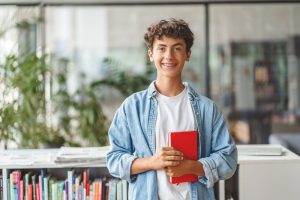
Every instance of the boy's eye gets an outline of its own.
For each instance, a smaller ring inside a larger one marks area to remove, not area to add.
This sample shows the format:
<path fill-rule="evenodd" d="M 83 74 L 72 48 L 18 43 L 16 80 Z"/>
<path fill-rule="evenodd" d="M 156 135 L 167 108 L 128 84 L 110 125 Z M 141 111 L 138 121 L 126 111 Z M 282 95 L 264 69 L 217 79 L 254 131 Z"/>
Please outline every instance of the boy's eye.
<path fill-rule="evenodd" d="M 175 47 L 175 51 L 181 51 L 183 49 L 180 47 Z"/>
<path fill-rule="evenodd" d="M 166 49 L 163 47 L 158 47 L 158 51 L 164 52 L 163 51 Z"/>

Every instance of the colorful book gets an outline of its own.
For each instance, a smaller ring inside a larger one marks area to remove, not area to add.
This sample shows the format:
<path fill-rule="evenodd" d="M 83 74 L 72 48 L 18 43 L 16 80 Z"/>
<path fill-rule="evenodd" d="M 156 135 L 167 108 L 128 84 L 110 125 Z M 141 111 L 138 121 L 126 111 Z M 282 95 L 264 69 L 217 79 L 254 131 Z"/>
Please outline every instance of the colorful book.
<path fill-rule="evenodd" d="M 122 188 L 122 184 L 121 180 L 118 180 L 117 185 L 117 200 L 121 200 L 124 198 L 122 196 L 123 192 Z"/>
<path fill-rule="evenodd" d="M 76 198 L 73 197 L 75 197 L 74 192 L 74 188 L 73 188 L 75 183 L 74 170 L 70 170 L 67 172 L 68 186 L 68 200 L 72 200 Z"/>
<path fill-rule="evenodd" d="M 53 200 L 57 200 L 58 194 L 57 188 L 58 190 L 57 186 L 57 182 L 56 182 L 51 185 L 52 189 L 51 190 L 52 194 L 52 198 L 51 199 Z"/>
<path fill-rule="evenodd" d="M 110 179 L 109 183 L 109 187 L 108 200 L 116 200 L 117 198 L 117 180 L 115 179 Z"/>
<path fill-rule="evenodd" d="M 197 160 L 198 154 L 198 135 L 197 131 L 183 131 L 181 132 L 170 132 L 169 136 L 170 146 L 171 146 L 180 151 L 183 153 L 185 158 L 191 160 Z M 194 182 L 198 180 L 198 176 L 197 176 L 193 174 L 185 174 L 185 175 L 178 177 L 170 177 L 170 182 L 173 184 L 178 184 L 184 182 Z"/>
<path fill-rule="evenodd" d="M 28 184 L 27 187 L 27 200 L 32 200 L 33 195 L 32 192 L 33 194 L 33 189 L 32 184 Z"/>
<path fill-rule="evenodd" d="M 40 175 L 38 176 L 39 182 L 38 180 L 39 184 L 39 198 L 40 200 L 44 200 L 43 197 L 43 180 L 42 175 Z"/>
<path fill-rule="evenodd" d="M 11 199 L 11 194 L 10 189 L 11 185 L 10 182 L 10 178 L 8 178 L 7 181 L 7 191 L 8 189 L 7 195 L 7 199 Z"/>
<path fill-rule="evenodd" d="M 122 184 L 122 191 L 123 195 L 122 193 L 122 199 L 124 200 L 128 200 L 128 184 L 126 180 L 121 180 Z"/>
<path fill-rule="evenodd" d="M 31 180 L 32 178 L 32 200 L 37 200 L 36 195 L 36 175 L 34 175 L 36 174 L 32 175 Z"/>
<path fill-rule="evenodd" d="M 18 200 L 24 200 L 24 182 L 25 181 L 21 180 L 19 182 L 19 195 L 18 193 L 19 196 Z"/>
<path fill-rule="evenodd" d="M 3 179 L 1 174 L 0 176 L 0 200 L 4 199 L 3 198 Z"/>
<path fill-rule="evenodd" d="M 36 193 L 36 200 L 41 200 L 40 197 L 40 188 L 39 183 L 36 183 L 35 187 Z"/>
<path fill-rule="evenodd" d="M 43 194 L 43 200 L 48 200 L 49 194 L 49 190 L 48 192 L 49 187 L 48 184 L 49 180 L 48 177 L 44 177 L 43 180 L 43 189 L 44 187 Z"/>

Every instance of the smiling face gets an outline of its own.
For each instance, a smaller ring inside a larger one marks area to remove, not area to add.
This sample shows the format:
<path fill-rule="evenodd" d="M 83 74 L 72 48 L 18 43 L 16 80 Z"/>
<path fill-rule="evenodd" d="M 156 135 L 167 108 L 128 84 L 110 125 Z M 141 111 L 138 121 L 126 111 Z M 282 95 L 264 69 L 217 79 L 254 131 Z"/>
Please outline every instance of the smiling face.
<path fill-rule="evenodd" d="M 151 62 L 154 62 L 155 65 L 157 70 L 157 79 L 166 78 L 177 79 L 181 79 L 181 73 L 183 69 L 185 63 L 189 58 L 191 53 L 190 51 L 186 52 L 186 44 L 184 40 L 185 39 L 162 36 L 161 39 L 156 38 L 153 42 L 153 48 L 148 50 L 149 57 Z"/>

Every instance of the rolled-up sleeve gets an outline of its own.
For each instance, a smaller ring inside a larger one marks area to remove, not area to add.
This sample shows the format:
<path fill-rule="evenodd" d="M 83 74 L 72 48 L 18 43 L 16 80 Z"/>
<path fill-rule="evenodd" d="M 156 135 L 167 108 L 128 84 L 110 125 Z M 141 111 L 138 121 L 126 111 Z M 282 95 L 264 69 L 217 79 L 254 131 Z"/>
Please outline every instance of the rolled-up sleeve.
<path fill-rule="evenodd" d="M 202 158 L 199 161 L 202 163 L 205 174 L 205 177 L 199 177 L 199 181 L 204 184 L 208 187 L 213 187 L 214 183 L 220 180 L 224 180 L 230 178 L 234 173 L 236 169 L 237 165 L 237 151 L 236 146 L 228 131 L 227 126 L 222 114 L 214 106 L 214 110 L 212 126 L 211 143 L 210 154 L 208 157 Z"/>
<path fill-rule="evenodd" d="M 132 163 L 137 157 L 133 155 L 134 148 L 132 144 L 132 141 L 128 127 L 123 107 L 120 107 L 117 112 L 113 120 L 108 132 L 109 140 L 111 147 L 106 157 L 107 161 L 107 167 L 111 175 L 118 178 L 126 180 L 129 182 L 135 181 L 136 177 L 135 175 L 131 176 L 131 167 Z"/>

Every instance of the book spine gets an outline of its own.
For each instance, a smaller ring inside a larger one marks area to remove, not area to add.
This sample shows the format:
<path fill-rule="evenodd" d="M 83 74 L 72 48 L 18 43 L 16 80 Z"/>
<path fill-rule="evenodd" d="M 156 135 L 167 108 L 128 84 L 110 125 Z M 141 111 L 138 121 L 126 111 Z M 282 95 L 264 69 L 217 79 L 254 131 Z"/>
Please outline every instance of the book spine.
<path fill-rule="evenodd" d="M 44 199 L 44 200 L 48 200 L 48 178 L 46 177 L 43 178 L 44 193 L 43 195 Z"/>
<path fill-rule="evenodd" d="M 20 185 L 19 190 L 20 188 L 19 193 L 19 200 L 24 200 L 24 182 L 25 181 L 21 180 L 20 179 L 19 184 L 20 182 L 19 187 Z"/>
<path fill-rule="evenodd" d="M 7 199 L 10 200 L 11 199 L 10 186 L 10 178 L 8 178 L 7 181 L 7 191 L 8 189 L 7 195 Z"/>
<path fill-rule="evenodd" d="M 122 182 L 122 188 L 123 196 L 122 194 L 123 200 L 127 200 L 128 198 L 128 184 L 126 180 L 121 180 Z"/>
<path fill-rule="evenodd" d="M 90 198 L 90 182 L 87 182 L 86 189 L 86 194 L 87 198 L 91 199 Z"/>
<path fill-rule="evenodd" d="M 27 200 L 32 200 L 32 192 L 33 188 L 32 190 L 32 184 L 29 184 L 27 187 Z"/>
<path fill-rule="evenodd" d="M 68 193 L 69 189 L 69 185 L 68 187 L 69 183 L 67 178 L 65 181 L 65 195 L 67 200 L 69 200 L 68 195 L 69 197 L 69 191 Z"/>
<path fill-rule="evenodd" d="M 13 173 L 10 173 L 10 180 L 9 178 L 10 186 L 10 199 L 12 200 L 16 199 L 14 197 L 14 190 L 13 177 Z"/>
<path fill-rule="evenodd" d="M 3 178 L 1 174 L 0 177 L 0 200 L 3 200 Z"/>
<path fill-rule="evenodd" d="M 122 196 L 122 182 L 119 180 L 117 183 L 117 198 L 118 200 L 122 200 L 123 199 Z"/>
<path fill-rule="evenodd" d="M 93 200 L 97 200 L 98 191 L 97 188 L 97 183 L 95 181 L 92 183 L 93 193 Z"/>
<path fill-rule="evenodd" d="M 98 200 L 102 200 L 102 180 L 100 179 L 98 183 Z"/>
<path fill-rule="evenodd" d="M 72 169 L 71 171 L 69 171 L 67 172 L 68 178 L 68 200 L 73 200 L 73 173 L 74 173 Z"/>
<path fill-rule="evenodd" d="M 43 176 L 39 175 L 39 199 L 42 200 L 43 200 L 43 188 L 42 187 L 43 183 L 41 182 L 43 182 L 42 177 Z"/>
<path fill-rule="evenodd" d="M 57 183 L 53 183 L 52 186 L 52 200 L 57 200 L 57 195 L 58 197 L 57 190 Z"/>
<path fill-rule="evenodd" d="M 24 177 L 24 182 L 25 182 L 24 186 L 25 190 L 25 200 L 28 200 L 28 191 L 27 187 L 28 189 L 29 179 L 29 175 L 27 172 Z"/>
<path fill-rule="evenodd" d="M 116 197 L 117 187 L 117 181 L 115 179 L 111 179 L 109 182 L 109 189 L 108 200 L 116 200 L 117 196 Z"/>
<path fill-rule="evenodd" d="M 39 183 L 36 183 L 35 187 L 36 189 L 36 200 L 40 200 L 40 192 Z"/>
<path fill-rule="evenodd" d="M 32 192 L 33 190 L 32 195 L 33 200 L 36 200 L 36 175 L 32 175 L 31 179 L 32 177 Z"/>

